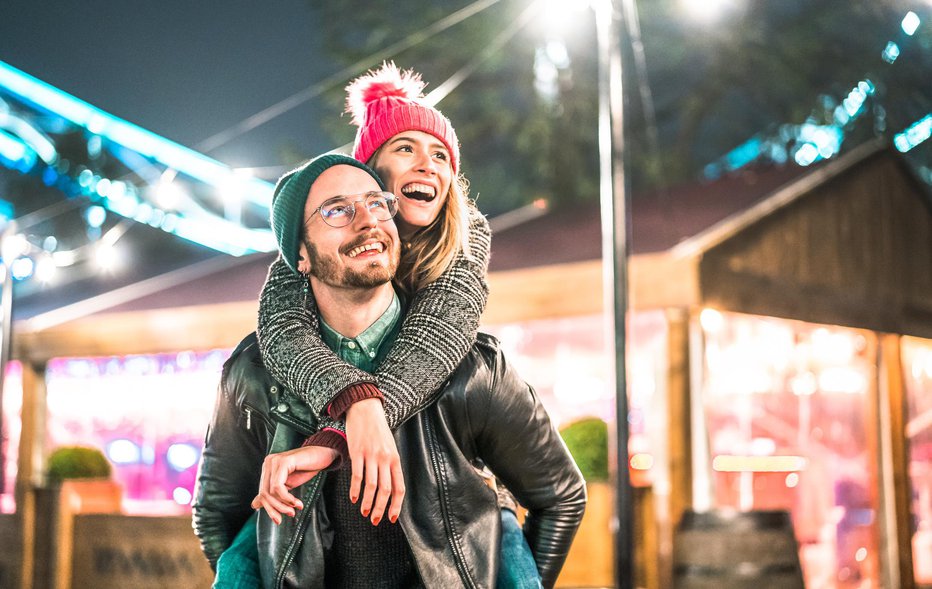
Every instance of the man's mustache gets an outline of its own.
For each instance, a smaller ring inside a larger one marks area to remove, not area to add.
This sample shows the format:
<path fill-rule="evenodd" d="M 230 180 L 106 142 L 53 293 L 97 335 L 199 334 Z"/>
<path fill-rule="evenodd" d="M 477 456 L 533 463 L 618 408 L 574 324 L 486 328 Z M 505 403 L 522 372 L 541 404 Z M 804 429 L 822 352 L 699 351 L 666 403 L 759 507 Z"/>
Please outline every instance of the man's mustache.
<path fill-rule="evenodd" d="M 394 242 L 387 233 L 377 229 L 373 229 L 366 234 L 359 236 L 343 248 L 343 253 L 347 253 L 371 240 L 376 240 L 384 243 L 386 247 L 386 251 L 390 251 Z"/>

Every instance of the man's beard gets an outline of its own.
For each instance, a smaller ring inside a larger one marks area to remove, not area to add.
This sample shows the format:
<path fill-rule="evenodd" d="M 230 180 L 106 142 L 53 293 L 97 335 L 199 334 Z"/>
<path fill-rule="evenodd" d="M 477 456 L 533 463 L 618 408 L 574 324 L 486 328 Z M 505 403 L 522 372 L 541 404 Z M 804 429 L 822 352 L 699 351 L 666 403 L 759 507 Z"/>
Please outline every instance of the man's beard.
<path fill-rule="evenodd" d="M 345 267 L 341 268 L 333 257 L 320 255 L 315 246 L 306 241 L 305 245 L 309 254 L 310 274 L 322 282 L 332 286 L 348 288 L 373 288 L 384 284 L 392 280 L 397 270 L 398 261 L 397 256 L 389 255 L 389 266 L 383 266 L 375 262 L 361 270 Z"/>

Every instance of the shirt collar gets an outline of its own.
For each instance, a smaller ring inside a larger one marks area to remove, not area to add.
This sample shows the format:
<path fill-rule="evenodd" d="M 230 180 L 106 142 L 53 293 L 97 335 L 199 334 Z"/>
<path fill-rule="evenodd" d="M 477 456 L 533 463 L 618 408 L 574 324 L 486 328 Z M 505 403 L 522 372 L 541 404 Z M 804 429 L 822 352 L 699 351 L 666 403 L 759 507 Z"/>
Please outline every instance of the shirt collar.
<path fill-rule="evenodd" d="M 388 307 L 376 321 L 354 338 L 347 338 L 337 332 L 320 317 L 321 333 L 324 343 L 334 350 L 339 350 L 349 342 L 353 342 L 368 356 L 373 358 L 377 356 L 381 347 L 393 330 L 401 315 L 401 304 L 397 294 L 393 292 L 393 297 Z"/>

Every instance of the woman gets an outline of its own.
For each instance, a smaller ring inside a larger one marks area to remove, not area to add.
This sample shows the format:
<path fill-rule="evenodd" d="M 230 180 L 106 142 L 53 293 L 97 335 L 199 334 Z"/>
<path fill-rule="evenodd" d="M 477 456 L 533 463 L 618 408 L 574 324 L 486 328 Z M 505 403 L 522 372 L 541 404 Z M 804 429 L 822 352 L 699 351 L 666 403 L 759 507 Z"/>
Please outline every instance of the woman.
<path fill-rule="evenodd" d="M 370 165 L 399 200 L 399 211 L 395 221 L 403 244 L 402 257 L 394 283 L 409 297 L 408 311 L 394 347 L 373 376 L 341 361 L 321 340 L 306 277 L 281 258 L 273 264 L 260 298 L 258 336 L 263 359 L 270 372 L 290 389 L 300 394 L 315 412 L 325 418 L 325 424 L 304 445 L 327 446 L 349 456 L 353 471 L 349 500 L 357 502 L 363 480 L 376 484 L 377 492 L 368 486 L 363 494 L 359 511 L 378 525 L 391 494 L 390 521 L 396 521 L 404 494 L 397 454 L 389 429 L 394 429 L 429 402 L 472 345 L 487 298 L 486 278 L 491 234 L 486 220 L 467 198 L 467 184 L 459 172 L 459 147 L 453 126 L 438 110 L 419 102 L 424 85 L 416 73 L 399 71 L 392 63 L 357 79 L 348 86 L 348 110 L 358 128 L 353 157 Z M 511 508 L 503 510 L 503 551 L 499 587 L 539 587 L 536 568 Z M 217 580 L 223 575 L 225 564 L 221 557 Z M 282 511 L 293 516 L 293 502 Z M 345 418 L 346 428 L 343 432 L 339 420 Z M 363 402 L 380 398 L 383 403 Z M 375 412 L 361 410 L 375 406 Z"/>

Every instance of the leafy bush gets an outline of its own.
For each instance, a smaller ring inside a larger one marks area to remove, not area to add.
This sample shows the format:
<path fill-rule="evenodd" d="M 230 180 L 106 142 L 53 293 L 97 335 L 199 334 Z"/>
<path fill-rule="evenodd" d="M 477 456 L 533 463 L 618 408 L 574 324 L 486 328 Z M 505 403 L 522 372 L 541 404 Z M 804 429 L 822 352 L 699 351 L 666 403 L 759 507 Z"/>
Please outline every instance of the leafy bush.
<path fill-rule="evenodd" d="M 577 421 L 563 428 L 561 434 L 571 454 L 587 482 L 603 482 L 609 480 L 608 465 L 608 425 L 600 419 L 592 417 Z"/>
<path fill-rule="evenodd" d="M 91 447 L 71 446 L 57 448 L 49 457 L 47 465 L 47 474 L 50 482 L 56 482 L 66 479 L 97 478 L 109 478 L 112 471 L 111 465 L 101 450 Z"/>

